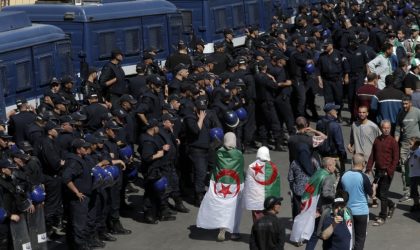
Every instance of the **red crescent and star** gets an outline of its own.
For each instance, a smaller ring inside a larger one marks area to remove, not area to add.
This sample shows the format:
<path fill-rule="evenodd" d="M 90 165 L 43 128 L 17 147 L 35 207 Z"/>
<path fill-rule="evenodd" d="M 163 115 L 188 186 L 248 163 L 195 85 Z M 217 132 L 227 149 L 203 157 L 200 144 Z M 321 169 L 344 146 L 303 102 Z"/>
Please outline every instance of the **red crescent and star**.
<path fill-rule="evenodd" d="M 266 186 L 270 185 L 276 181 L 278 174 L 278 169 L 276 165 L 272 162 L 269 162 L 272 168 L 272 173 L 270 177 L 269 178 L 262 181 L 257 179 L 256 177 L 260 172 L 263 176 L 264 174 L 265 173 L 261 170 L 266 166 L 264 165 L 258 165 L 258 163 L 256 163 L 254 167 L 251 167 L 254 171 L 255 172 L 254 179 L 256 182 L 262 185 Z"/>

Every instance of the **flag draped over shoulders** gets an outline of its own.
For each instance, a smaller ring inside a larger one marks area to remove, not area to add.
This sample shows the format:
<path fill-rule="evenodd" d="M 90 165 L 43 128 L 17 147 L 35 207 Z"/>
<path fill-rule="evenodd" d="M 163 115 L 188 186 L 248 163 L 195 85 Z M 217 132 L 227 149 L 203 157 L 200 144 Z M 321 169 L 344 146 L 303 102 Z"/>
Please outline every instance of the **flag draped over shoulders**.
<path fill-rule="evenodd" d="M 249 165 L 245 181 L 244 199 L 245 203 L 245 208 L 248 210 L 264 210 L 264 199 L 270 196 L 281 197 L 281 188 L 280 175 L 277 166 L 273 162 L 269 161 L 263 161 L 257 160 Z"/>
<path fill-rule="evenodd" d="M 216 165 L 211 177 L 209 188 L 205 195 L 200 207 L 197 218 L 197 227 L 208 229 L 225 228 L 232 233 L 239 225 L 241 214 L 242 191 L 244 187 L 244 176 L 243 163 L 244 161 L 242 153 L 236 149 L 227 149 L 223 147 L 217 151 Z"/>
<path fill-rule="evenodd" d="M 309 180 L 305 187 L 305 191 L 302 196 L 302 200 L 301 211 L 299 215 L 297 215 L 294 221 L 290 239 L 293 242 L 302 242 L 305 240 L 309 240 L 314 230 L 317 204 L 320 197 L 322 183 L 325 177 L 329 175 L 328 171 L 324 169 L 319 169 Z"/>

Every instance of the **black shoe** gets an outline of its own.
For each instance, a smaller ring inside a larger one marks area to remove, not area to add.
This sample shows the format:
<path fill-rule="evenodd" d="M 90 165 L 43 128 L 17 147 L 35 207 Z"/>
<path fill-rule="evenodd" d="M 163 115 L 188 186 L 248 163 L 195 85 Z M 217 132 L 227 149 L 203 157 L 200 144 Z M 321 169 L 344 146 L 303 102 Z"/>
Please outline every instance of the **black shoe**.
<path fill-rule="evenodd" d="M 100 233 L 98 237 L 100 239 L 98 240 L 105 241 L 111 241 L 109 242 L 115 241 L 118 239 L 114 237 L 111 234 L 107 233 Z"/>
<path fill-rule="evenodd" d="M 176 217 L 172 215 L 162 215 L 159 220 L 162 221 L 172 221 L 176 220 Z"/>
<path fill-rule="evenodd" d="M 104 248 L 106 246 L 105 242 L 102 241 L 96 238 L 93 239 L 92 239 L 88 242 L 88 246 L 91 248 Z"/>
<path fill-rule="evenodd" d="M 75 244 L 74 249 L 81 250 L 91 250 L 92 248 L 87 245 L 89 244 L 83 244 L 81 245 L 76 245 Z"/>
<path fill-rule="evenodd" d="M 158 224 L 159 221 L 157 219 L 150 216 L 146 216 L 144 219 L 144 222 L 148 224 Z"/>
<path fill-rule="evenodd" d="M 110 231 L 111 234 L 118 235 L 127 235 L 132 233 L 131 230 L 125 229 L 123 228 L 121 223 L 120 220 L 115 220 L 113 221 L 112 222 L 112 227 Z"/>
<path fill-rule="evenodd" d="M 185 207 L 181 199 L 180 201 L 176 202 L 175 207 L 174 207 L 176 211 L 180 212 L 181 213 L 189 213 L 190 211 L 189 209 Z"/>
<path fill-rule="evenodd" d="M 414 204 L 414 205 L 410 207 L 410 212 L 416 212 L 420 211 L 420 204 Z"/>

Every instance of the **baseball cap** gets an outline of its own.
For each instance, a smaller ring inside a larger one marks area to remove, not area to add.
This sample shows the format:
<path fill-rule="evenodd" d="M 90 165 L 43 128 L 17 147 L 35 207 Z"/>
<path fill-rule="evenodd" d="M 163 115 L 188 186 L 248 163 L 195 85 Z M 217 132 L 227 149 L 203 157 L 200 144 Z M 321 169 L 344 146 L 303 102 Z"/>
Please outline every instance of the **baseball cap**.
<path fill-rule="evenodd" d="M 335 104 L 336 103 L 327 103 L 326 105 L 325 103 L 324 109 L 323 107 L 324 112 L 328 113 L 329 112 L 332 110 L 339 110 L 340 108 L 340 106 Z"/>
<path fill-rule="evenodd" d="M 162 119 L 160 120 L 164 121 L 168 120 L 172 122 L 172 121 L 176 121 L 178 119 L 172 115 L 168 113 L 166 113 L 162 115 Z"/>
<path fill-rule="evenodd" d="M 137 102 L 137 101 L 132 95 L 128 94 L 125 94 L 121 96 L 120 99 L 120 103 L 124 102 L 128 102 L 132 104 L 136 104 Z"/>
<path fill-rule="evenodd" d="M 415 24 L 411 26 L 411 30 L 419 31 L 420 30 L 418 25 L 415 25 Z"/>
<path fill-rule="evenodd" d="M 0 134 L 0 138 L 3 139 L 9 140 L 13 137 L 12 136 L 8 134 L 4 131 L 1 131 Z"/>
<path fill-rule="evenodd" d="M 13 164 L 7 159 L 3 159 L 5 158 L 1 159 L 0 160 L 0 169 L 3 168 L 15 168 L 17 167 Z"/>
<path fill-rule="evenodd" d="M 50 120 L 50 121 L 47 122 L 45 126 L 45 130 L 48 131 L 54 129 L 58 131 L 59 130 L 61 130 L 61 127 L 56 123 Z"/>
<path fill-rule="evenodd" d="M 174 100 L 179 102 L 180 101 L 180 97 L 176 94 L 171 94 L 168 98 L 168 103 L 169 103 Z"/>
<path fill-rule="evenodd" d="M 16 102 L 16 106 L 18 106 L 18 107 L 25 103 L 27 103 L 27 102 L 26 98 L 19 98 L 21 99 L 17 99 Z"/>
<path fill-rule="evenodd" d="M 268 197 L 264 200 L 264 209 L 267 210 L 272 208 L 277 204 L 281 205 L 281 201 L 284 199 L 281 197 L 270 196 Z"/>
<path fill-rule="evenodd" d="M 111 120 L 110 120 L 106 122 L 104 126 L 105 129 L 109 129 L 116 130 L 121 129 L 121 128 L 115 121 Z"/>
<path fill-rule="evenodd" d="M 78 139 L 74 139 L 71 144 L 72 148 L 75 149 L 84 147 L 87 148 L 85 147 L 90 147 L 91 145 L 91 144 L 82 139 L 76 138 Z"/>
<path fill-rule="evenodd" d="M 22 159 L 26 161 L 28 161 L 31 157 L 30 155 L 26 153 L 22 150 L 18 150 L 14 152 L 13 151 L 12 156 L 13 158 L 17 158 Z"/>
<path fill-rule="evenodd" d="M 148 124 L 146 125 L 146 129 L 148 129 L 158 126 L 159 123 L 157 119 L 153 118 L 152 118 L 148 120 Z"/>

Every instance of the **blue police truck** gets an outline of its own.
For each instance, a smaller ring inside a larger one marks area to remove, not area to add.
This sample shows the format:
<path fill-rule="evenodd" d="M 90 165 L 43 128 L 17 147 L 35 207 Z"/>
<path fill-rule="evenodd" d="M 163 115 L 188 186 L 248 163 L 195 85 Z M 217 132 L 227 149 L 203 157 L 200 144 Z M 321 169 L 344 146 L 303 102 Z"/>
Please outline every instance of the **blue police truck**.
<path fill-rule="evenodd" d="M 111 51 L 115 48 L 120 48 L 125 55 L 122 66 L 127 76 L 135 73 L 135 66 L 142 56 L 143 50 L 153 48 L 158 51 L 157 58 L 162 59 L 167 57 L 173 49 L 172 45 L 182 38 L 183 30 L 182 18 L 175 5 L 165 0 L 126 0 L 122 1 L 116 0 L 100 0 L 96 1 L 72 0 L 67 2 L 63 1 L 38 1 L 32 5 L 22 5 L 5 7 L 2 11 L 25 11 L 33 22 L 54 25 L 61 28 L 71 37 L 73 65 L 76 71 L 80 73 L 80 60 L 84 60 L 90 65 L 100 68 L 110 59 Z"/>
<path fill-rule="evenodd" d="M 64 75 L 70 75 L 73 73 L 71 60 L 71 44 L 69 39 L 61 29 L 55 26 L 40 24 L 32 24 L 24 12 L 2 12 L 0 14 L 0 103 L 0 117 L 4 120 L 6 111 L 12 108 L 16 99 L 24 97 L 33 101 L 37 96 L 41 95 L 53 76 Z"/>
<path fill-rule="evenodd" d="M 194 36 L 201 38 L 211 46 L 206 46 L 206 53 L 213 52 L 212 42 L 223 39 L 223 30 L 228 28 L 233 30 L 235 35 L 233 42 L 235 46 L 240 46 L 244 44 L 245 40 L 244 31 L 246 27 L 253 25 L 257 25 L 262 31 L 268 28 L 269 24 L 274 13 L 274 0 L 189 0 L 169 0 L 176 5 L 182 14 L 183 18 L 183 23 L 186 29 L 190 29 Z"/>

